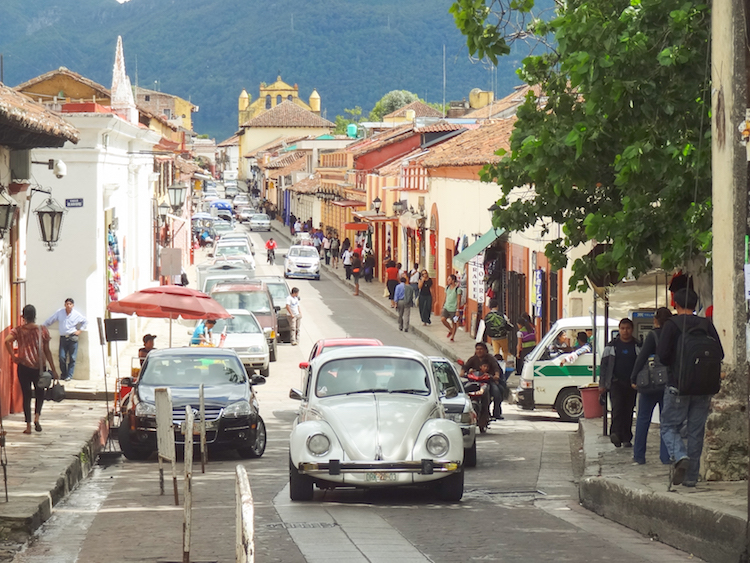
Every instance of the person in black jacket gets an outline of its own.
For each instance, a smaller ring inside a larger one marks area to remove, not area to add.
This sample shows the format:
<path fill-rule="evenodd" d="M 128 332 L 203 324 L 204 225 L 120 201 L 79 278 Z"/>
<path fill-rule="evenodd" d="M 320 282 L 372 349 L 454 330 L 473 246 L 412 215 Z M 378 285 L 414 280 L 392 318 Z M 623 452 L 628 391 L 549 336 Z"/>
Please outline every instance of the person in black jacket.
<path fill-rule="evenodd" d="M 674 463 L 673 484 L 694 487 L 698 481 L 706 421 L 709 413 L 712 395 L 680 395 L 678 388 L 678 375 L 670 367 L 668 383 L 664 395 L 664 410 L 661 416 L 661 436 Z M 663 365 L 672 366 L 678 361 L 680 336 L 684 330 L 703 324 L 706 328 L 708 335 L 716 340 L 721 348 L 719 335 L 710 320 L 694 315 L 698 300 L 697 294 L 691 288 L 684 288 L 675 292 L 674 299 L 677 315 L 669 319 L 664 325 L 656 351 Z M 680 433 L 680 428 L 687 421 L 687 448 Z"/>
<path fill-rule="evenodd" d="M 633 323 L 629 318 L 623 318 L 619 324 L 619 335 L 606 346 L 603 352 L 601 364 L 601 375 L 599 386 L 601 395 L 609 390 L 612 412 L 612 417 L 610 429 L 610 440 L 615 447 L 632 447 L 632 421 L 636 398 L 636 392 L 631 386 L 630 379 L 639 351 L 639 347 L 633 336 Z"/>
<path fill-rule="evenodd" d="M 633 461 L 639 464 L 646 464 L 645 458 L 648 432 L 654 409 L 658 403 L 660 416 L 663 410 L 664 385 L 659 388 L 638 390 L 636 383 L 638 374 L 656 352 L 657 343 L 660 339 L 661 328 L 672 315 L 671 311 L 665 307 L 660 307 L 656 312 L 654 319 L 654 329 L 646 337 L 637 359 L 631 375 L 631 385 L 638 393 L 638 403 L 633 451 Z M 669 454 L 664 441 L 660 439 L 660 459 L 663 464 L 670 464 Z"/>

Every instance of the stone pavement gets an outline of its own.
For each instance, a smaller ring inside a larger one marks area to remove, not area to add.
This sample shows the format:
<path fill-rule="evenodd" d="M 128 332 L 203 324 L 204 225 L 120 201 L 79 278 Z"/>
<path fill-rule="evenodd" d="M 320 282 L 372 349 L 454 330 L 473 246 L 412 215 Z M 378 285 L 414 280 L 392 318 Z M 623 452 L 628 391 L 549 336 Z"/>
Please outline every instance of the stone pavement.
<path fill-rule="evenodd" d="M 747 516 L 747 482 L 699 482 L 695 489 L 677 485 L 669 492 L 670 467 L 659 462 L 659 425 L 652 424 L 648 435 L 647 464 L 641 465 L 633 464 L 631 448 L 614 448 L 607 436 L 602 436 L 602 418 L 582 419 L 579 423 L 585 458 L 584 474 L 579 485 L 579 496 L 583 506 L 609 519 L 712 563 L 737 563 L 745 551 Z"/>

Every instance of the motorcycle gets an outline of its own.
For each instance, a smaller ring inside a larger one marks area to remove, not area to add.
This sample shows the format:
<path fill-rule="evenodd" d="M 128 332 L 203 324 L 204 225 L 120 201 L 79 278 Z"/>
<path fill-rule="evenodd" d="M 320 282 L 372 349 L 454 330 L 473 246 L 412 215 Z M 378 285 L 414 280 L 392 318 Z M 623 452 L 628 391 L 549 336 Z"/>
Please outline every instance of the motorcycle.
<path fill-rule="evenodd" d="M 461 378 L 465 390 L 471 400 L 473 409 L 477 415 L 477 426 L 481 433 L 485 433 L 489 427 L 490 423 L 490 412 L 489 408 L 490 404 L 490 374 L 477 373 L 473 370 L 469 370 L 465 377 Z M 462 366 L 464 365 L 462 360 L 458 360 L 458 364 Z"/>

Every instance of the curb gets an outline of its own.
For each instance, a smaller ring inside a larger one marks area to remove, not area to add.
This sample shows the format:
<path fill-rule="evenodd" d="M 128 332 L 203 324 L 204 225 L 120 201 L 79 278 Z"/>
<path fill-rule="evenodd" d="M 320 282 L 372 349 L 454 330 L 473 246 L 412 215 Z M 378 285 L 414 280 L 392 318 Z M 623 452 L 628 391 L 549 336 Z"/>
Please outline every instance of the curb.
<path fill-rule="evenodd" d="M 2 528 L 1 539 L 26 542 L 33 534 L 52 514 L 52 508 L 69 495 L 79 482 L 89 475 L 96 461 L 98 455 L 106 442 L 107 436 L 107 419 L 103 416 L 90 438 L 86 440 L 78 454 L 72 456 L 70 463 L 63 470 L 47 494 L 46 498 L 38 503 L 29 516 L 0 516 L 0 528 Z"/>
<path fill-rule="evenodd" d="M 420 329 L 418 325 L 412 325 L 409 332 L 414 332 L 418 337 L 438 350 L 447 358 L 454 361 L 460 357 L 451 350 Z M 364 292 L 360 291 L 360 297 L 364 298 L 379 308 L 391 317 L 396 319 L 397 315 L 391 307 L 386 307 L 384 303 L 376 298 Z M 328 277 L 342 287 L 352 290 L 354 286 L 333 273 L 332 269 L 321 261 L 320 268 L 328 274 Z M 288 242 L 291 242 L 291 238 L 287 234 L 272 223 L 272 230 L 282 237 Z"/>

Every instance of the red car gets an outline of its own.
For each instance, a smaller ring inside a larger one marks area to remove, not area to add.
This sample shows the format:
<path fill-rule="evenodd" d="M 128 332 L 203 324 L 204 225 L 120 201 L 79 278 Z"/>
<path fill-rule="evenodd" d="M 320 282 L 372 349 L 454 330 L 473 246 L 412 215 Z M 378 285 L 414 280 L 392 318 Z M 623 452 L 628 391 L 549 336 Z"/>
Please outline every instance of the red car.
<path fill-rule="evenodd" d="M 322 339 L 316 342 L 312 347 L 308 361 L 300 362 L 299 366 L 302 371 L 302 389 L 306 389 L 306 380 L 309 373 L 309 365 L 310 361 L 325 352 L 337 348 L 355 346 L 384 346 L 380 340 L 372 338 L 332 338 L 330 339 Z"/>

